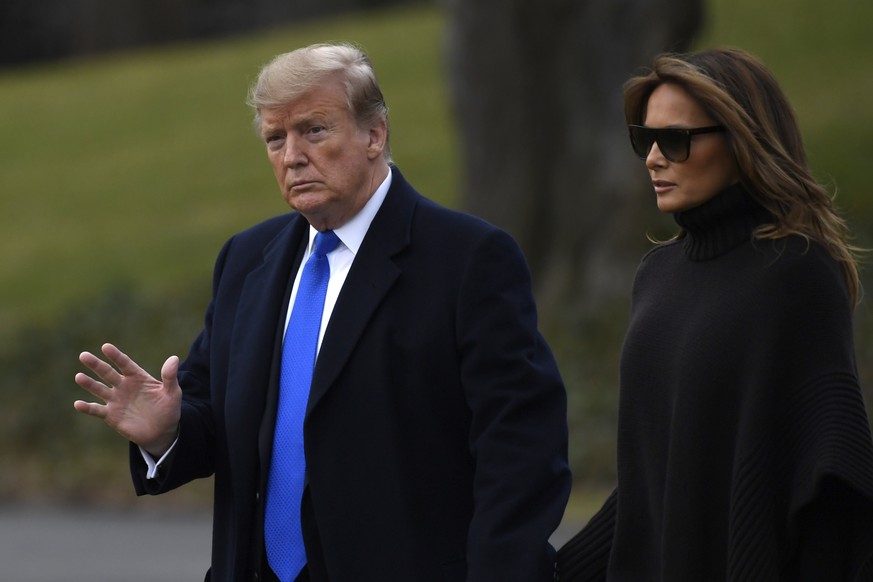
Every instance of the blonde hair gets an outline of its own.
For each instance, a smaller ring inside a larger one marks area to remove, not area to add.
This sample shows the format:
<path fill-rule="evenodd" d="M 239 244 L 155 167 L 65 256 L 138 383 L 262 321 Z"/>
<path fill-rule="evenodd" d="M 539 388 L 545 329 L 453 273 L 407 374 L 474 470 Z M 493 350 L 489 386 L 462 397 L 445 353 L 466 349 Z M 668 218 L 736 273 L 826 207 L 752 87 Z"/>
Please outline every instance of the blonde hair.
<path fill-rule="evenodd" d="M 356 46 L 346 43 L 319 43 L 278 55 L 262 68 L 257 79 L 249 90 L 247 103 L 254 111 L 254 121 L 256 128 L 260 126 L 260 114 L 262 110 L 280 107 L 292 102 L 314 88 L 334 78 L 339 78 L 344 85 L 348 107 L 360 127 L 368 127 L 380 121 L 388 122 L 388 109 L 377 81 L 372 63 L 367 55 Z M 390 149 L 387 138 L 383 156 L 390 161 Z"/>
<path fill-rule="evenodd" d="M 811 176 L 801 134 L 791 107 L 772 73 L 757 59 L 739 49 L 715 49 L 690 54 L 663 54 L 656 58 L 649 73 L 629 79 L 624 88 L 624 110 L 627 124 L 640 124 L 644 122 L 648 100 L 655 88 L 664 83 L 676 84 L 687 92 L 720 124 L 726 127 L 729 146 L 739 168 L 743 185 L 774 218 L 774 223 L 762 225 L 754 234 L 758 239 L 777 239 L 793 234 L 818 241 L 842 265 L 853 306 L 861 295 L 856 255 L 862 250 L 848 243 L 848 227 L 834 207 L 830 193 Z"/>

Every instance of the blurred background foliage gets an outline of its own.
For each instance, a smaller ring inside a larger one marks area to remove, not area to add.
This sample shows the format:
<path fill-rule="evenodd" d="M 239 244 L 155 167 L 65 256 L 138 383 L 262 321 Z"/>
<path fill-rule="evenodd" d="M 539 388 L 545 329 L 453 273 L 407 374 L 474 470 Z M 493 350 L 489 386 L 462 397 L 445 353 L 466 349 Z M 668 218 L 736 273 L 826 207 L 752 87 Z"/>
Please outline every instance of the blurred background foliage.
<path fill-rule="evenodd" d="M 371 54 L 390 107 L 393 153 L 398 165 L 421 192 L 447 205 L 456 205 L 459 179 L 458 140 L 449 103 L 444 55 L 446 16 L 437 4 L 424 2 L 408 7 L 381 8 L 311 20 L 240 36 L 165 44 L 105 54 L 43 61 L 0 70 L 0 386 L 0 452 L 6 468 L 0 475 L 0 500 L 37 499 L 130 503 L 133 497 L 126 466 L 127 445 L 101 423 L 74 413 L 71 402 L 86 395 L 73 383 L 78 353 L 111 340 L 156 374 L 168 354 L 183 355 L 199 329 L 209 294 L 212 262 L 224 239 L 264 218 L 286 211 L 243 101 L 259 66 L 275 54 L 323 40 L 352 40 Z M 866 29 L 873 18 L 873 4 L 859 0 L 772 0 L 707 0 L 705 26 L 695 46 L 736 45 L 757 54 L 772 68 L 796 109 L 816 175 L 834 189 L 861 246 L 873 247 L 873 207 L 867 163 L 873 149 L 873 39 Z M 626 317 L 626 297 L 620 296 L 582 329 L 553 327 L 544 330 L 559 359 L 570 394 L 571 456 L 578 487 L 601 490 L 614 481 L 617 363 Z M 873 310 L 869 297 L 857 310 L 858 359 L 869 402 L 873 385 Z M 183 503 L 207 503 L 208 483 L 180 494 Z M 652 203 L 645 216 L 655 230 L 669 228 Z M 867 290 L 873 283 L 868 267 L 863 275 Z"/>

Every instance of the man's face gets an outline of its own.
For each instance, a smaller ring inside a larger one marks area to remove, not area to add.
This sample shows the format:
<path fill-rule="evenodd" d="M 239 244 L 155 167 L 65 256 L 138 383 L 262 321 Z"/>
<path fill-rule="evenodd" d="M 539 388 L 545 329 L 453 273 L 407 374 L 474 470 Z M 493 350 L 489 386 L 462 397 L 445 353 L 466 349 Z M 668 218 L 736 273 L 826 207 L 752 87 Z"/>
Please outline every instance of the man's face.
<path fill-rule="evenodd" d="M 289 205 L 298 211 L 318 230 L 333 229 L 343 225 L 363 207 L 387 175 L 387 164 L 382 155 L 387 135 L 387 126 L 384 120 L 369 128 L 360 128 L 349 110 L 342 82 L 331 80 L 311 90 L 285 106 L 261 111 L 260 132 L 267 145 L 268 156 L 284 198 Z"/>

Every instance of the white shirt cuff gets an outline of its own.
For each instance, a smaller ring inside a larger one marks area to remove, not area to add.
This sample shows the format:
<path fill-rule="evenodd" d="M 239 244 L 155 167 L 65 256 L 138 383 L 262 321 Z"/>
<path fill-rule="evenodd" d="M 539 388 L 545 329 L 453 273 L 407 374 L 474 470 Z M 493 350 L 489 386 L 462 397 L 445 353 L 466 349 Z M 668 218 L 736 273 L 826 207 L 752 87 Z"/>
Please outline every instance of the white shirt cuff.
<path fill-rule="evenodd" d="M 153 456 L 146 451 L 142 447 L 138 447 L 143 459 L 147 465 L 148 469 L 146 475 L 146 479 L 155 479 L 157 476 L 157 471 L 159 467 L 164 461 L 173 449 L 178 441 L 178 436 L 177 438 L 166 452 L 156 462 Z"/>

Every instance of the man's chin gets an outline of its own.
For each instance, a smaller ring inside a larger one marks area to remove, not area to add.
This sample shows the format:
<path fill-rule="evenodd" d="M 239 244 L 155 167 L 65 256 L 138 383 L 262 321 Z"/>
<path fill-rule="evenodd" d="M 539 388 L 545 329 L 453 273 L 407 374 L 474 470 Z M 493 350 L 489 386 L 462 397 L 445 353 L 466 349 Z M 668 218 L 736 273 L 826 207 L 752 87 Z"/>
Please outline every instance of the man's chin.
<path fill-rule="evenodd" d="M 298 200 L 294 200 L 289 205 L 306 219 L 310 225 L 320 231 L 329 230 L 336 226 L 333 222 L 327 205 L 322 199 L 318 202 L 310 200 L 302 201 Z"/>
<path fill-rule="evenodd" d="M 286 193 L 285 198 L 286 203 L 293 209 L 305 215 L 311 213 L 316 213 L 325 207 L 327 202 L 327 198 L 323 192 L 312 189 L 298 190 L 294 189 Z"/>

